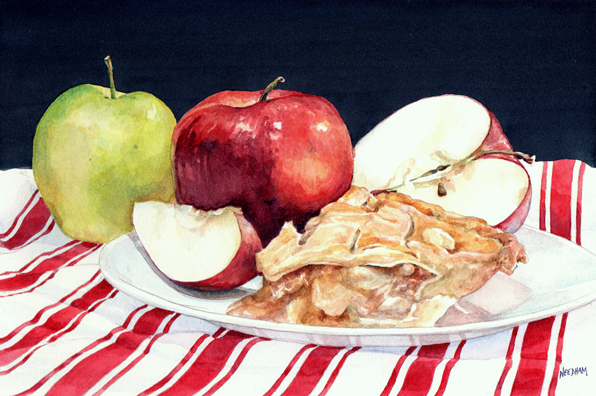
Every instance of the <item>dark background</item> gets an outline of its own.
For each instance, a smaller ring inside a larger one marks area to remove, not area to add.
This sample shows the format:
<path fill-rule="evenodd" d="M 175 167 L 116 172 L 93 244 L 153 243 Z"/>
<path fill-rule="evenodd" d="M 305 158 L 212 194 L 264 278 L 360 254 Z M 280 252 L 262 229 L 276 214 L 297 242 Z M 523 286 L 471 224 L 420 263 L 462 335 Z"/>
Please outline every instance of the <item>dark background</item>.
<path fill-rule="evenodd" d="M 354 143 L 379 122 L 399 108 L 422 97 L 451 93 L 468 95 L 480 101 L 496 114 L 515 149 L 536 155 L 538 160 L 576 158 L 596 167 L 596 1 L 528 1 L 353 1 L 349 2 L 295 1 L 112 1 L 88 2 L 0 1 L 0 169 L 31 166 L 31 148 L 37 122 L 54 99 L 65 90 L 81 83 L 109 84 L 103 58 L 109 54 L 114 61 L 116 86 L 122 92 L 149 91 L 164 101 L 178 118 L 207 96 L 222 90 L 261 90 L 279 74 L 287 79 L 282 88 L 324 96 L 337 107 L 351 132 Z"/>

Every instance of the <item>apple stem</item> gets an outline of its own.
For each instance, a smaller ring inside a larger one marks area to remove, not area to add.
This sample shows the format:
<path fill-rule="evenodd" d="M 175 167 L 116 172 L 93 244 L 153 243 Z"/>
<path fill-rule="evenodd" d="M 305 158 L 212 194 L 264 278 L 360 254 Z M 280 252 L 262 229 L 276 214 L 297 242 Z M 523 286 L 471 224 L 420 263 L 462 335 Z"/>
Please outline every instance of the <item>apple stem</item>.
<path fill-rule="evenodd" d="M 502 150 L 481 150 L 475 155 L 471 156 L 468 162 L 473 161 L 485 155 L 492 154 L 501 154 L 512 155 L 520 159 L 529 164 L 535 163 L 535 156 L 531 156 L 527 154 L 521 152 Z"/>
<path fill-rule="evenodd" d="M 474 161 L 488 154 L 499 154 L 512 155 L 523 160 L 525 163 L 531 164 L 535 162 L 535 157 L 521 152 L 502 150 L 480 150 L 466 158 L 450 165 L 441 165 L 418 176 L 403 182 L 399 185 L 384 189 L 387 191 L 395 191 L 407 184 L 407 183 L 416 182 L 429 178 L 433 175 L 439 173 L 444 173 L 448 170 L 458 166 L 461 166 Z M 438 191 L 438 195 L 443 197 L 447 193 L 443 184 L 439 182 Z M 430 179 L 434 179 L 434 177 Z"/>
<path fill-rule="evenodd" d="M 111 98 L 114 99 L 116 98 L 116 93 L 114 80 L 113 75 L 113 66 L 111 61 L 111 57 L 109 55 L 104 58 L 104 61 L 108 69 L 109 78 L 110 82 L 110 88 Z"/>
<path fill-rule="evenodd" d="M 278 77 L 271 83 L 266 87 L 261 96 L 259 99 L 259 102 L 265 101 L 267 98 L 267 96 L 271 90 L 272 90 L 280 83 L 286 82 L 284 78 L 280 76 L 281 77 Z"/>

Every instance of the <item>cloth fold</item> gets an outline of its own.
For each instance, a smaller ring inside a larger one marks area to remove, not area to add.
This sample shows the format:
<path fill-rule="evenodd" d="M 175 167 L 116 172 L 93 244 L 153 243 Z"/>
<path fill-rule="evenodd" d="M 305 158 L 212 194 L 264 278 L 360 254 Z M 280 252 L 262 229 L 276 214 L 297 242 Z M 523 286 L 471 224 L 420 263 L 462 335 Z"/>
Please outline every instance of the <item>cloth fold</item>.
<path fill-rule="evenodd" d="M 151 394 L 200 395 L 459 395 L 581 395 L 596 391 L 596 376 L 589 376 L 596 368 L 596 301 L 575 310 L 518 326 L 493 335 L 445 344 L 408 347 L 385 347 L 371 348 L 306 345 L 256 337 L 228 330 L 199 319 L 151 306 L 128 296 L 114 288 L 103 278 L 98 263 L 102 245 L 71 240 L 60 231 L 38 191 L 30 169 L 0 170 L 0 361 L 0 395 L 147 395 Z M 596 170 L 577 160 L 559 160 L 526 165 L 533 185 L 532 203 L 526 225 L 558 235 L 596 253 Z M 561 271 L 565 271 L 566 262 L 561 262 Z"/>

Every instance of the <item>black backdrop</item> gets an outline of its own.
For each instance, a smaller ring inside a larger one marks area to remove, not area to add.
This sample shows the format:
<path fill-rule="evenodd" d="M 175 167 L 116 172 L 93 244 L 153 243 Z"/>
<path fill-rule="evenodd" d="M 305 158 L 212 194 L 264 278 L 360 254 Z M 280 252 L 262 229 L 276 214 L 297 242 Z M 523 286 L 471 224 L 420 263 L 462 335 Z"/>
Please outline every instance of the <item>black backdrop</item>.
<path fill-rule="evenodd" d="M 103 57 L 112 55 L 117 89 L 124 92 L 147 91 L 161 98 L 178 118 L 202 99 L 221 90 L 261 90 L 279 74 L 287 79 L 282 88 L 320 95 L 330 100 L 342 115 L 355 141 L 395 110 L 422 97 L 450 93 L 464 94 L 476 98 L 496 114 L 515 149 L 536 155 L 539 160 L 578 158 L 596 167 L 596 2 L 591 0 L 501 1 L 257 1 L 100 1 L 90 2 L 12 1 L 0 0 L 0 97 L 0 169 L 31 166 L 31 148 L 37 122 L 51 102 L 66 89 L 82 83 L 108 85 Z"/>

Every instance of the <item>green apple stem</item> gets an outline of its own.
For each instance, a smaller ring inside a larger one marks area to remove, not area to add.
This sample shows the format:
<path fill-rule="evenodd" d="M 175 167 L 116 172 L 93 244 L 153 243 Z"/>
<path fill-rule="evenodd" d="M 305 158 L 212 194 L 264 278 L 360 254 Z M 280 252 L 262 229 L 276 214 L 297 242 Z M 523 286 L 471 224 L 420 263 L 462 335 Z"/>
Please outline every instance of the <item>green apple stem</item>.
<path fill-rule="evenodd" d="M 104 61 L 108 69 L 109 78 L 110 82 L 110 88 L 111 98 L 114 99 L 116 98 L 116 93 L 114 80 L 113 75 L 113 66 L 111 61 L 111 57 L 109 55 L 104 58 Z"/>
<path fill-rule="evenodd" d="M 265 101 L 267 98 L 267 96 L 271 90 L 272 90 L 280 83 L 286 82 L 284 78 L 280 76 L 281 77 L 278 77 L 271 83 L 266 87 L 261 96 L 259 99 L 259 102 Z"/>

